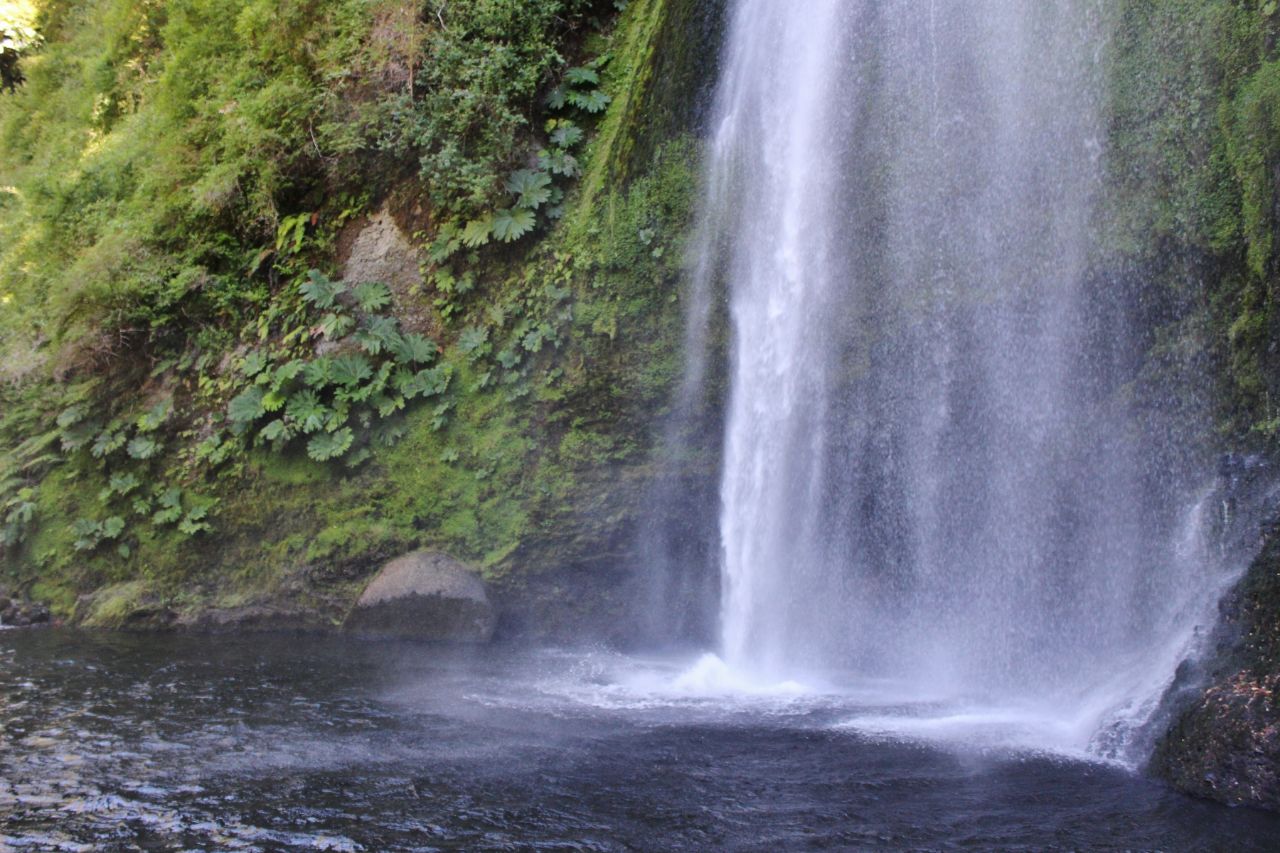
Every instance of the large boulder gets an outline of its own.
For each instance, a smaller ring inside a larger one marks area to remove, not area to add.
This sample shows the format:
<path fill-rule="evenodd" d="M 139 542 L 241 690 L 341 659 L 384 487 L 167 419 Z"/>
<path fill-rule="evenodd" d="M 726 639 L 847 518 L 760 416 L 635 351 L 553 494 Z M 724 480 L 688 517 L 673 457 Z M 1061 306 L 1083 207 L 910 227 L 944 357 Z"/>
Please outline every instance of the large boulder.
<path fill-rule="evenodd" d="M 496 615 L 483 583 L 475 572 L 462 563 L 440 552 L 420 551 L 403 556 L 384 565 L 368 585 L 345 621 L 344 629 L 362 635 L 405 637 L 442 642 L 485 643 L 491 639 L 496 625 Z"/>

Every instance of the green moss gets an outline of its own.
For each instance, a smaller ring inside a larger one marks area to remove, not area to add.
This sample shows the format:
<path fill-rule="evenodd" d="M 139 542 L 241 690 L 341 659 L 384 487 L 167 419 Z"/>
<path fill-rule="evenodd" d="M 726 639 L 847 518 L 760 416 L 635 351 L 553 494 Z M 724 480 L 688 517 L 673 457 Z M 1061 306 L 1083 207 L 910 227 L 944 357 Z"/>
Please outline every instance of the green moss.
<path fill-rule="evenodd" d="M 1125 270 L 1140 292 L 1130 296 L 1140 323 L 1157 328 L 1146 354 L 1150 393 L 1166 398 L 1147 402 L 1153 417 L 1160 417 L 1170 395 L 1185 401 L 1209 395 L 1211 402 L 1189 404 L 1182 432 L 1211 417 L 1220 440 L 1236 445 L 1274 441 L 1279 423 L 1272 400 L 1280 399 L 1280 361 L 1272 345 L 1280 331 L 1280 315 L 1276 311 L 1276 171 L 1280 164 L 1280 71 L 1273 53 L 1280 27 L 1280 18 L 1271 4 L 1230 0 L 1137 0 L 1109 6 L 1114 30 L 1107 67 L 1110 115 L 1106 217 L 1099 222 L 1100 268 Z"/>
<path fill-rule="evenodd" d="M 76 612 L 76 619 L 86 627 L 99 628 L 123 628 L 137 612 L 146 608 L 153 596 L 153 592 L 146 581 L 138 580 L 111 585 L 100 590 L 87 603 L 87 613 Z"/>
<path fill-rule="evenodd" d="M 333 477 L 333 467 L 316 462 L 302 453 L 287 453 L 262 452 L 252 455 L 250 462 L 267 482 L 294 486 L 315 484 L 329 482 Z"/>

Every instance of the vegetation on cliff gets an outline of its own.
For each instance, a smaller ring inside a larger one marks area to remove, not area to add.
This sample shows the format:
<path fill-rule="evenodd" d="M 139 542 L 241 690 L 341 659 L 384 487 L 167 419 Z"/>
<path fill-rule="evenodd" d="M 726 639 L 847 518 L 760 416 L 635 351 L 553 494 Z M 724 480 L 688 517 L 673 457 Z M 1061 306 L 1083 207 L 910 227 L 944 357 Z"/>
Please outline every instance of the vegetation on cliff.
<path fill-rule="evenodd" d="M 381 557 L 424 544 L 479 562 L 493 579 L 600 561 L 622 549 L 649 477 L 650 428 L 679 364 L 681 245 L 691 212 L 697 153 L 690 131 L 703 48 L 695 36 L 715 24 L 691 2 L 597 2 L 566 0 L 395 3 L 99 0 L 85 4 L 39 4 L 32 19 L 44 45 L 20 57 L 26 82 L 0 100 L 0 403 L 0 556 L 8 578 L 70 613 L 76 595 L 111 584 L 155 618 L 267 600 L 322 621 L 339 616 L 356 584 Z M 389 214 L 421 265 L 400 281 L 340 281 L 351 245 L 375 215 Z M 111 594 L 79 616 L 112 624 L 132 612 Z M 656 79 L 654 49 L 676 31 L 688 37 Z M 671 118 L 640 132 L 636 112 L 656 108 Z"/>
<path fill-rule="evenodd" d="M 1273 0 L 1137 0 L 1117 5 L 1109 76 L 1112 116 L 1106 237 L 1112 265 L 1123 272 L 1106 283 L 1124 293 L 1120 300 L 1151 334 L 1144 344 L 1143 373 L 1133 390 L 1148 410 L 1145 426 L 1180 438 L 1197 452 L 1249 452 L 1274 459 L 1280 434 L 1280 363 L 1275 342 L 1280 338 L 1280 166 L 1280 9 Z M 1231 802 L 1278 808 L 1275 761 L 1280 752 L 1280 707 L 1272 697 L 1280 672 L 1276 641 L 1280 634 L 1280 590 L 1277 586 L 1277 530 L 1264 533 L 1265 547 L 1225 606 L 1216 649 L 1203 666 L 1207 682 L 1192 690 L 1181 682 L 1172 693 L 1173 728 L 1159 742 L 1151 767 L 1186 791 Z M 1255 548 L 1257 530 L 1239 533 Z M 1243 518 L 1275 511 L 1254 507 Z"/>

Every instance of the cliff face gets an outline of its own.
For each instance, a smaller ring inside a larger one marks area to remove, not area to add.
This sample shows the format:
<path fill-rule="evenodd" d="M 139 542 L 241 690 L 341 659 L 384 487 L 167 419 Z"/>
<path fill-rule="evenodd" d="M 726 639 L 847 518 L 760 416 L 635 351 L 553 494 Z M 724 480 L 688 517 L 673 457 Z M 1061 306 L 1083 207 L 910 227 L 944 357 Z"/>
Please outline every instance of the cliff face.
<path fill-rule="evenodd" d="M 1144 427 L 1166 436 L 1172 456 L 1158 465 L 1171 470 L 1197 456 L 1191 467 L 1207 470 L 1213 453 L 1245 454 L 1255 461 L 1244 486 L 1220 483 L 1220 497 L 1240 506 L 1222 543 L 1239 563 L 1251 563 L 1240 587 L 1228 595 L 1206 659 L 1186 666 L 1165 701 L 1169 730 L 1158 738 L 1150 769 L 1183 791 L 1231 803 L 1277 809 L 1277 707 L 1271 694 L 1280 666 L 1273 649 L 1280 613 L 1276 587 L 1275 501 L 1269 495 L 1275 472 L 1264 462 L 1275 453 L 1277 369 L 1276 248 L 1280 153 L 1280 90 L 1275 53 L 1278 19 L 1270 3 L 1165 1 L 1116 4 L 1108 73 L 1112 115 L 1103 266 L 1123 305 L 1150 331 L 1139 355 L 1141 367 L 1135 388 Z"/>
<path fill-rule="evenodd" d="M 1171 725 L 1158 743 L 1150 764 L 1152 770 L 1186 792 L 1233 804 L 1280 810 L 1280 702 L 1275 692 L 1280 686 L 1280 540 L 1273 525 L 1266 533 L 1262 551 L 1254 558 L 1242 583 L 1223 601 L 1212 653 L 1199 665 L 1200 671 L 1186 673 L 1188 683 L 1176 686 L 1167 699 L 1173 710 Z"/>
<path fill-rule="evenodd" d="M 640 519 L 705 512 L 706 487 L 682 504 L 650 508 L 662 414 L 681 366 L 683 248 L 693 211 L 703 105 L 713 79 L 720 6 L 691 0 L 641 0 L 619 13 L 606 2 L 378 4 L 211 2 L 172 5 L 105 0 L 82 6 L 48 3 L 36 19 L 44 43 L 21 57 L 27 84 L 0 100 L 0 340 L 6 353 L 0 415 L 0 558 L 6 582 L 85 624 L 312 627 L 336 624 L 382 560 L 423 546 L 444 550 L 478 567 L 503 605 L 505 633 L 625 638 L 657 607 L 637 571 Z M 680 477 L 714 483 L 714 442 L 696 442 Z"/>

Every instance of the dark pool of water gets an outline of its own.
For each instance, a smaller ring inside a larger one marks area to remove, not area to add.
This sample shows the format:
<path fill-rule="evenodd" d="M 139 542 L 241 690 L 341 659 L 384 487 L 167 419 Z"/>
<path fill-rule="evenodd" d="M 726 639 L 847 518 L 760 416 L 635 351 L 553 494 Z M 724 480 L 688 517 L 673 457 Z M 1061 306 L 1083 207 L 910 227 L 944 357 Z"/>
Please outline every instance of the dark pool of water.
<path fill-rule="evenodd" d="M 605 653 L 456 650 L 311 638 L 214 638 L 105 636 L 56 631 L 0 632 L 0 850 L 684 850 L 907 849 L 1280 850 L 1280 818 L 1188 799 L 1119 768 L 1009 750 L 955 749 L 872 738 L 837 724 L 848 709 L 794 698 L 670 700 L 616 683 L 619 660 Z"/>

